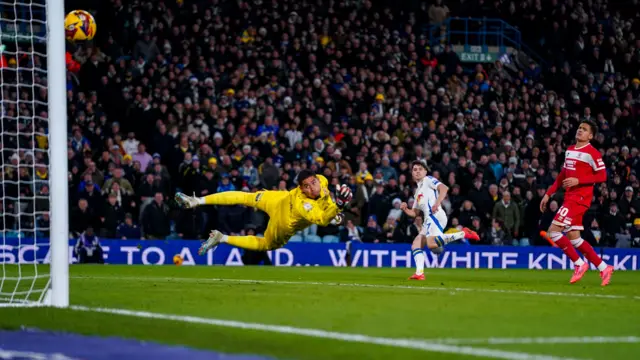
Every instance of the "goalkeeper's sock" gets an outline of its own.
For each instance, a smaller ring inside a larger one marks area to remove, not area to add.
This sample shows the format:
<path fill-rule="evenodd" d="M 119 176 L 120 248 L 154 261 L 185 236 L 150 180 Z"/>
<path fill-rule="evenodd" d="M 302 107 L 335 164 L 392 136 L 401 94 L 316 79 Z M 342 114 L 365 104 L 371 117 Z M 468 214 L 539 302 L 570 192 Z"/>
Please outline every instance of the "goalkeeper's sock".
<path fill-rule="evenodd" d="M 452 242 L 464 239 L 465 233 L 463 232 L 454 232 L 456 233 L 444 234 L 439 236 L 435 236 L 434 239 L 435 243 L 440 247 L 441 247 L 451 242 Z"/>
<path fill-rule="evenodd" d="M 252 193 L 237 191 L 228 191 L 226 192 L 218 193 L 198 198 L 199 205 L 243 205 L 249 207 L 253 207 L 255 203 L 256 194 Z"/>
<path fill-rule="evenodd" d="M 598 268 L 598 270 L 602 271 L 607 268 L 607 263 L 602 260 L 601 257 L 597 254 L 592 246 L 581 238 L 571 240 L 571 242 L 575 248 L 576 248 L 594 265 Z"/>
<path fill-rule="evenodd" d="M 225 235 L 222 240 L 222 241 L 234 246 L 249 250 L 260 251 L 264 251 L 268 250 L 267 242 L 265 238 L 261 237 L 253 236 L 231 236 Z"/>
<path fill-rule="evenodd" d="M 423 274 L 424 270 L 425 260 L 425 255 L 423 250 L 421 249 L 414 249 L 412 252 L 413 257 L 416 265 L 416 274 Z"/>

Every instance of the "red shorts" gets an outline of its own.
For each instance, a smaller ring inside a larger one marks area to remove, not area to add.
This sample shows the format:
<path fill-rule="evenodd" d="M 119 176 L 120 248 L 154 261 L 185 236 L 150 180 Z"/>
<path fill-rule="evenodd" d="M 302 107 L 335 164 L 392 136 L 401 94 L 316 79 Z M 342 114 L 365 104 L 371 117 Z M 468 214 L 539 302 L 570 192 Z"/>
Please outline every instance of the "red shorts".
<path fill-rule="evenodd" d="M 571 231 L 575 230 L 579 231 L 584 230 L 583 222 L 583 217 L 589 207 L 569 199 L 564 201 L 564 202 L 557 212 L 552 223 L 564 228 L 564 231 Z"/>

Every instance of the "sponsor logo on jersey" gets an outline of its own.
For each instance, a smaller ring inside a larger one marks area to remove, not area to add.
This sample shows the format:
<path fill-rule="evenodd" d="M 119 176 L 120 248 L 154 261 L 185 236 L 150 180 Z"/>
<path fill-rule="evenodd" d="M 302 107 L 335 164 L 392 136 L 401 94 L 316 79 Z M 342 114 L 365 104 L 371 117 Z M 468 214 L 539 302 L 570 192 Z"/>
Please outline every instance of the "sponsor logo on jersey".
<path fill-rule="evenodd" d="M 312 210 L 313 207 L 314 206 L 309 203 L 305 202 L 303 205 L 303 208 L 308 212 Z"/>
<path fill-rule="evenodd" d="M 565 168 L 567 168 L 569 170 L 576 170 L 576 160 L 570 159 L 566 159 L 565 162 Z"/>

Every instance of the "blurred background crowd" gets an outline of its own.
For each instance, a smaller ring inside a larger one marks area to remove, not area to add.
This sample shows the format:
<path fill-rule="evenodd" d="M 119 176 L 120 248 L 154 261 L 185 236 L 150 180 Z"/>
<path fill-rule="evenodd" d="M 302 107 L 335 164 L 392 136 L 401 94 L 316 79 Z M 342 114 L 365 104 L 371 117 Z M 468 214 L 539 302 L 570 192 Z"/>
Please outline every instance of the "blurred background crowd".
<path fill-rule="evenodd" d="M 348 183 L 355 194 L 344 226 L 310 227 L 291 241 L 331 242 L 357 240 L 368 242 L 410 242 L 422 227 L 422 218 L 410 219 L 399 210 L 400 203 L 414 201 L 409 165 L 413 159 L 426 159 L 433 175 L 451 188 L 443 206 L 449 217 L 448 231 L 464 225 L 481 232 L 483 245 L 549 245 L 538 233 L 548 227 L 563 197 L 560 193 L 541 214 L 539 201 L 560 170 L 566 147 L 572 143 L 578 121 L 589 117 L 597 122 L 601 131 L 593 142 L 607 163 L 608 181 L 596 187 L 596 197 L 585 219 L 585 239 L 598 246 L 640 246 L 640 38 L 640 7 L 637 1 L 444 0 L 409 1 L 400 6 L 388 0 L 233 0 L 171 1 L 111 0 L 78 6 L 95 14 L 99 29 L 92 43 L 67 45 L 74 61 L 67 76 L 69 134 L 68 149 L 71 237 L 91 228 L 103 238 L 204 239 L 212 228 L 230 234 L 263 231 L 268 220 L 265 214 L 241 207 L 208 207 L 179 212 L 171 200 L 176 190 L 200 196 L 225 191 L 287 190 L 295 186 L 296 172 L 309 167 L 330 179 L 331 184 Z M 49 219 L 46 153 L 46 75 L 31 68 L 44 66 L 46 58 L 28 51 L 37 45 L 20 44 L 18 56 L 2 54 L 2 199 L 0 210 L 3 229 L 30 235 L 26 229 L 33 228 L 46 237 Z M 521 29 L 524 40 L 545 63 L 463 63 L 448 43 L 434 48 L 426 30 L 450 17 L 498 17 Z"/>

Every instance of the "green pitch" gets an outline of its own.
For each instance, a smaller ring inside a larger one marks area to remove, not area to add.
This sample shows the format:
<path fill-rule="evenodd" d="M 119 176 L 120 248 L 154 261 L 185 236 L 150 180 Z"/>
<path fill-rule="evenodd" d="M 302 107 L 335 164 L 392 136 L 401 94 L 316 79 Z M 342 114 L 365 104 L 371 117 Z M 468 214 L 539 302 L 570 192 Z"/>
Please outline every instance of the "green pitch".
<path fill-rule="evenodd" d="M 268 327 L 263 330 L 250 330 L 218 325 L 161 319 L 152 319 L 85 311 L 42 308 L 0 308 L 0 327 L 13 329 L 24 326 L 106 336 L 120 336 L 229 352 L 271 356 L 280 359 L 454 359 L 476 357 L 464 353 L 478 354 L 478 349 L 501 350 L 523 359 L 532 354 L 563 358 L 596 359 L 635 359 L 640 353 L 640 272 L 616 272 L 608 288 L 601 288 L 598 273 L 591 270 L 579 284 L 569 285 L 570 271 L 427 269 L 427 281 L 409 282 L 410 269 L 224 267 L 108 266 L 71 266 L 71 304 L 94 308 L 123 309 L 239 322 L 286 326 L 368 336 L 395 341 L 399 339 L 428 345 L 422 349 L 322 338 L 305 335 L 279 333 Z M 449 344 L 453 352 L 445 353 L 434 351 L 433 344 Z M 487 338 L 500 338 L 497 344 L 489 342 Z"/>

